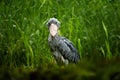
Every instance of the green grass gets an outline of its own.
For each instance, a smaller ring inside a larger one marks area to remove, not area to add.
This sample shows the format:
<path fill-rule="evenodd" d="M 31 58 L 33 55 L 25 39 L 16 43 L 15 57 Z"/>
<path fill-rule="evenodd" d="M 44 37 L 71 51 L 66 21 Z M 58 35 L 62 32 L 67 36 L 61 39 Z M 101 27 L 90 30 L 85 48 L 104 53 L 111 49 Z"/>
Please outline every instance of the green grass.
<path fill-rule="evenodd" d="M 110 47 L 108 37 L 108 32 L 106 27 L 104 23 L 102 21 L 104 32 L 105 30 L 106 40 L 105 41 L 107 53 L 106 51 L 106 58 L 109 58 L 110 59 L 112 55 L 111 50 L 110 52 Z M 105 54 L 104 53 L 104 55 L 105 55 Z"/>
<path fill-rule="evenodd" d="M 19 68 L 20 66 L 29 67 L 33 69 L 36 69 L 36 67 L 40 66 L 44 67 L 44 65 L 52 64 L 55 65 L 53 56 L 51 54 L 47 41 L 48 36 L 49 32 L 47 28 L 46 27 L 46 22 L 52 17 L 56 17 L 61 23 L 60 31 L 59 31 L 62 36 L 64 36 L 72 41 L 80 53 L 81 60 L 85 60 L 94 62 L 99 61 L 103 59 L 110 59 L 114 57 L 119 57 L 120 55 L 120 8 L 119 10 L 120 4 L 119 6 L 120 2 L 119 0 L 90 0 L 92 1 L 86 0 L 54 0 L 28 0 L 30 1 L 24 0 L 4 0 L 0 1 L 0 64 L 11 68 Z"/>

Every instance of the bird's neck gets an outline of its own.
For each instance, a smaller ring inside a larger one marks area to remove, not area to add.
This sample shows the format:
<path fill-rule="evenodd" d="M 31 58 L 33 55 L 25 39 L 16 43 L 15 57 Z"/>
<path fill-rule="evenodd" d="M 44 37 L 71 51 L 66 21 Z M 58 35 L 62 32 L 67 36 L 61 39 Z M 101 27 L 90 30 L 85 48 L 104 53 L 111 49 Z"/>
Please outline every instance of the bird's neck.
<path fill-rule="evenodd" d="M 55 36 L 49 35 L 52 37 L 50 38 L 55 38 L 59 36 L 59 34 L 57 32 Z"/>
<path fill-rule="evenodd" d="M 57 33 L 53 38 L 53 36 L 49 34 L 49 36 L 48 40 L 53 42 L 54 41 L 59 41 L 60 39 L 60 37 Z"/>

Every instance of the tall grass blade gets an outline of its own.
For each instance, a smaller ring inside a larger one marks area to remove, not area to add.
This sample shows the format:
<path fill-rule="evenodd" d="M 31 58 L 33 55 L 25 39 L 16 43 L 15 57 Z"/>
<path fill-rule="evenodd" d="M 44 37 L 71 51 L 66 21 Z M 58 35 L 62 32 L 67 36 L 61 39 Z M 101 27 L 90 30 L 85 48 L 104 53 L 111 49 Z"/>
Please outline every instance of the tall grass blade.
<path fill-rule="evenodd" d="M 82 48 L 81 41 L 82 40 L 78 39 L 78 49 L 80 53 L 80 57 L 82 60 Z"/>
<path fill-rule="evenodd" d="M 106 58 L 110 59 L 112 56 L 112 52 L 111 54 L 110 47 L 108 37 L 108 32 L 106 27 L 103 21 L 102 22 L 103 27 L 106 37 L 105 43 L 107 51 L 106 56 Z"/>

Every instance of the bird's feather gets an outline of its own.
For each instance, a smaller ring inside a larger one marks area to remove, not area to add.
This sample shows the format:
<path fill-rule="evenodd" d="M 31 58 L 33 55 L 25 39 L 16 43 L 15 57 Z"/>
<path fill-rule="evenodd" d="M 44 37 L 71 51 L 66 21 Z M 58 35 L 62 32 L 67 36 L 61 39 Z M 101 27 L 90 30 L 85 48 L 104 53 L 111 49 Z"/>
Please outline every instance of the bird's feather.
<path fill-rule="evenodd" d="M 58 47 L 57 45 L 59 51 L 60 51 L 64 58 L 65 58 L 72 62 L 78 62 L 80 58 L 80 56 L 77 50 L 74 46 L 71 41 L 64 37 L 61 37 L 59 43 Z"/>

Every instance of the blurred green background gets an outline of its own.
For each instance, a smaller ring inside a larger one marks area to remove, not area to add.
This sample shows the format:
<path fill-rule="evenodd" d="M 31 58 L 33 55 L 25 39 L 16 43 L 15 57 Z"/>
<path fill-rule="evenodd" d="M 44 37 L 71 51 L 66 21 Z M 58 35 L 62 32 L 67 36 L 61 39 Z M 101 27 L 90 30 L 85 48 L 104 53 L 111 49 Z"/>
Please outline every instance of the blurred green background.
<path fill-rule="evenodd" d="M 0 64 L 2 69 L 4 67 L 3 66 L 8 68 L 8 72 L 12 69 L 14 73 L 17 69 L 18 73 L 20 73 L 18 69 L 15 68 L 18 68 L 23 69 L 23 74 L 28 71 L 26 69 L 31 69 L 34 71 L 34 69 L 38 69 L 38 71 L 34 72 L 29 75 L 44 74 L 46 75 L 47 71 L 51 73 L 51 74 L 54 73 L 54 75 L 60 73 L 64 73 L 64 74 L 68 72 L 68 76 L 72 71 L 72 70 L 76 70 L 74 76 L 80 75 L 85 77 L 76 79 L 88 79 L 88 76 L 95 76 L 91 78 L 93 79 L 97 78 L 100 79 L 97 77 L 102 76 L 100 80 L 102 79 L 107 80 L 109 76 L 107 74 L 112 73 L 118 71 L 118 66 L 120 66 L 119 62 L 120 58 L 120 4 L 120 0 L 1 0 L 0 3 Z M 81 60 L 79 64 L 73 65 L 75 64 L 71 64 L 64 68 L 63 65 L 64 70 L 61 70 L 62 68 L 58 66 L 54 63 L 54 59 L 50 51 L 47 40 L 49 32 L 47 28 L 46 27 L 46 22 L 52 17 L 54 17 L 61 21 L 61 27 L 59 32 L 61 36 L 63 36 L 71 40 L 74 44 L 80 53 Z M 46 69 L 47 70 L 41 72 L 38 68 L 50 68 L 48 67 L 52 66 L 52 70 Z M 101 64 L 105 67 L 104 68 L 100 67 Z M 81 73 L 77 72 L 77 69 L 80 70 Z M 105 76 L 101 75 L 104 71 Z M 80 67 L 84 65 L 85 69 Z M 4 73 L 4 71 L 1 71 L 1 74 Z M 54 72 L 54 70 L 56 70 L 59 72 Z M 90 73 L 89 70 L 93 70 Z M 68 79 L 68 78 L 64 78 L 64 75 L 63 77 L 64 79 Z M 7 75 L 11 76 L 9 73 Z M 119 74 L 120 77 L 120 73 L 116 73 Z M 115 80 L 117 80 L 116 78 L 115 76 Z M 14 67 L 15 71 L 13 70 Z M 68 67 L 71 66 L 73 67 Z M 66 71 L 65 73 L 63 72 Z"/>

